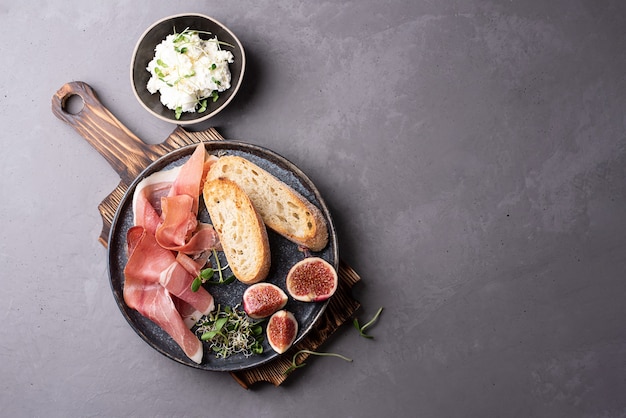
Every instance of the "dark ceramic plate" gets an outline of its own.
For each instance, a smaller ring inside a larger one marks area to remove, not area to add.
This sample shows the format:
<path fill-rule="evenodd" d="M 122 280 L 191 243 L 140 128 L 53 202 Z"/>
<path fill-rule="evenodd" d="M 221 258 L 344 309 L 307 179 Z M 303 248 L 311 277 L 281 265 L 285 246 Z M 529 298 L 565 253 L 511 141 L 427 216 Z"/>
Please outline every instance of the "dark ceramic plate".
<path fill-rule="evenodd" d="M 132 90 L 141 105 L 153 115 L 168 122 L 185 125 L 201 122 L 215 115 L 228 105 L 234 97 L 239 89 L 243 79 L 246 63 L 246 58 L 244 50 L 238 38 L 227 28 L 223 24 L 208 16 L 188 13 L 171 16 L 162 19 L 150 26 L 142 35 L 136 45 L 131 59 L 130 74 Z M 222 45 L 222 49 L 232 51 L 234 58 L 234 62 L 228 65 L 231 72 L 231 87 L 220 94 L 219 99 L 215 102 L 209 101 L 207 110 L 201 113 L 195 112 L 184 112 L 179 119 L 175 119 L 175 112 L 169 109 L 161 103 L 159 93 L 151 94 L 146 86 L 151 74 L 145 69 L 154 56 L 156 46 L 169 35 L 186 29 L 210 32 L 211 36 L 200 34 L 201 39 L 207 39 L 217 36 L 218 40 L 231 45 Z"/>
<path fill-rule="evenodd" d="M 152 347 L 164 355 L 180 363 L 196 368 L 214 371 L 237 371 L 258 366 L 278 357 L 265 340 L 263 354 L 247 357 L 237 354 L 225 359 L 217 359 L 205 342 L 204 358 L 202 364 L 197 364 L 189 359 L 175 342 L 157 325 L 126 305 L 123 298 L 124 276 L 123 272 L 127 261 L 126 242 L 126 233 L 133 223 L 132 204 L 132 196 L 139 181 L 151 174 L 183 164 L 190 156 L 197 145 L 190 145 L 172 152 L 151 164 L 132 184 L 120 204 L 112 225 L 109 240 L 109 272 L 113 294 L 122 313 L 136 333 Z M 250 160 L 288 184 L 321 209 L 329 225 L 329 244 L 323 251 L 312 254 L 324 258 L 338 269 L 338 249 L 335 229 L 329 212 L 317 189 L 304 173 L 289 161 L 273 152 L 258 146 L 236 141 L 218 141 L 204 143 L 208 152 L 215 155 L 238 155 Z M 272 258 L 272 264 L 269 275 L 266 281 L 275 284 L 285 290 L 285 278 L 290 267 L 304 257 L 298 246 L 268 229 Z M 290 298 L 285 308 L 294 314 L 299 324 L 299 332 L 295 343 L 301 340 L 314 326 L 324 311 L 328 302 L 322 303 L 302 303 Z M 244 290 L 248 286 L 236 281 L 226 286 L 206 285 L 207 290 L 214 296 L 216 304 L 234 306 L 241 303 Z M 199 219 L 204 222 L 211 221 L 201 199 Z M 230 276 L 230 270 L 225 271 Z"/>

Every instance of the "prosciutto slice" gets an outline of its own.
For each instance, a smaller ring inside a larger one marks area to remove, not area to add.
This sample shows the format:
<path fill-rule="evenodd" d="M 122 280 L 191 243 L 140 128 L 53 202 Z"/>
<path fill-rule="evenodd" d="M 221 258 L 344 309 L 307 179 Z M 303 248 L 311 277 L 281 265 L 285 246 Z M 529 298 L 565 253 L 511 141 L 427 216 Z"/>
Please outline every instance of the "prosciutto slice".
<path fill-rule="evenodd" d="M 195 335 L 189 329 L 176 309 L 169 291 L 159 283 L 160 274 L 159 267 L 167 262 L 162 258 L 168 258 L 149 233 L 143 227 L 137 226 L 129 229 L 127 236 L 129 259 L 124 271 L 125 277 L 123 296 L 126 304 L 154 322 L 172 337 L 190 359 L 199 364 L 202 360 L 203 352 L 202 344 Z M 172 258 L 172 253 L 166 250 Z"/>
<path fill-rule="evenodd" d="M 206 254 L 213 249 L 221 249 L 218 236 L 211 225 L 198 222 L 197 217 L 202 180 L 215 157 L 208 157 L 203 144 L 199 144 L 190 158 L 183 166 L 153 174 L 139 183 L 133 197 L 134 226 L 127 232 L 128 260 L 124 270 L 125 278 L 123 294 L 126 304 L 154 322 L 172 337 L 190 359 L 198 363 L 202 362 L 203 348 L 201 342 L 190 330 L 196 320 L 214 309 L 213 297 L 202 287 L 196 292 L 191 291 L 191 284 L 207 260 Z"/>
<path fill-rule="evenodd" d="M 130 273 L 136 278 L 146 282 L 159 283 L 160 274 L 163 270 L 167 269 L 175 258 L 174 253 L 160 246 L 154 237 L 146 228 L 139 226 L 135 226 L 130 228 L 127 234 L 127 242 L 129 258 L 125 267 L 125 275 Z"/>
<path fill-rule="evenodd" d="M 194 151 L 190 158 L 180 169 L 170 188 L 167 196 L 161 197 L 161 222 L 156 230 L 155 235 L 159 244 L 165 248 L 190 254 L 198 254 L 209 248 L 216 248 L 219 241 L 216 233 L 209 224 L 199 224 L 197 218 L 202 182 L 206 171 L 217 158 L 213 156 L 207 159 L 207 154 L 203 144 L 199 144 Z"/>
<path fill-rule="evenodd" d="M 203 315 L 200 312 L 187 303 L 175 297 L 172 297 L 175 307 L 178 312 L 182 318 L 187 328 L 191 329 Z"/>
<path fill-rule="evenodd" d="M 210 253 L 207 251 L 200 256 L 196 259 L 193 259 L 187 255 L 183 253 L 179 252 L 176 257 L 176 261 L 182 265 L 193 277 L 199 276 L 202 268 L 206 265 Z"/>
<path fill-rule="evenodd" d="M 161 272 L 159 279 L 160 283 L 171 293 L 189 304 L 202 314 L 206 315 L 215 309 L 213 298 L 202 286 L 195 292 L 191 289 L 194 278 L 183 266 L 176 261 L 173 261 L 168 268 Z"/>
<path fill-rule="evenodd" d="M 190 158 L 182 167 L 174 182 L 170 191 L 169 196 L 176 196 L 185 195 L 189 196 L 194 200 L 192 208 L 192 212 L 197 214 L 199 201 L 199 196 L 201 192 L 200 188 L 203 177 L 205 165 L 206 150 L 204 144 L 200 143 L 196 148 Z"/>
<path fill-rule="evenodd" d="M 162 198 L 168 196 L 175 180 L 181 170 L 181 166 L 176 168 L 155 173 L 147 177 L 137 184 L 133 198 L 133 205 L 134 225 L 144 226 L 148 231 L 154 235 L 161 222 L 162 207 L 161 202 Z"/>
<path fill-rule="evenodd" d="M 177 311 L 171 296 L 165 288 L 157 283 L 135 282 L 131 275 L 130 281 L 125 286 L 124 296 L 126 300 L 135 303 L 128 306 L 135 309 L 145 317 L 149 319 L 170 335 L 175 342 L 179 345 L 185 354 L 193 361 L 199 364 L 202 362 L 203 354 L 203 348 L 201 343 L 194 333 L 189 328 Z"/>
<path fill-rule="evenodd" d="M 194 199 L 188 195 L 176 195 L 162 198 L 161 202 L 163 221 L 156 231 L 156 237 L 160 245 L 167 248 L 179 248 L 185 245 L 198 225 L 197 212 L 193 212 Z"/>

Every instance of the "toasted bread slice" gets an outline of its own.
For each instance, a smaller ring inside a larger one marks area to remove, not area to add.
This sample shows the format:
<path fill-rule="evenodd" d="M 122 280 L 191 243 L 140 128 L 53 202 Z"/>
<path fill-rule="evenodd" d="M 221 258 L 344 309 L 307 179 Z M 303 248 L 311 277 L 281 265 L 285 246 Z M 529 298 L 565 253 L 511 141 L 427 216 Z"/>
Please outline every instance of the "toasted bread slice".
<path fill-rule="evenodd" d="M 207 181 L 219 178 L 226 178 L 238 184 L 247 194 L 262 218 L 266 226 L 288 239 L 313 251 L 320 251 L 328 244 L 328 225 L 320 210 L 295 190 L 265 170 L 248 160 L 238 156 L 224 156 L 212 165 L 207 175 Z"/>
<path fill-rule="evenodd" d="M 227 260 L 233 273 L 238 280 L 247 284 L 252 284 L 264 280 L 269 272 L 271 260 L 270 249 L 266 228 L 260 216 L 245 192 L 235 183 L 226 179 L 217 179 L 206 181 L 203 188 L 203 198 L 214 227 L 218 235 Z"/>

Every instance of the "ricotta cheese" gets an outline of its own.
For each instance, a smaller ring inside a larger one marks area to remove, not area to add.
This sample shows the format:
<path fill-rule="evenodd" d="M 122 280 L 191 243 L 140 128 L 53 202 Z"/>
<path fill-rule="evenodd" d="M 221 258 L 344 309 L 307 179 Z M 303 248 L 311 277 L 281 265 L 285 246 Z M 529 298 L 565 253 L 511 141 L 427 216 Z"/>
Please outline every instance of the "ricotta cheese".
<path fill-rule="evenodd" d="M 160 93 L 160 100 L 163 105 L 176 112 L 176 118 L 180 118 L 181 112 L 201 112 L 206 110 L 208 100 L 217 100 L 219 93 L 229 89 L 231 85 L 231 75 L 228 64 L 234 62 L 234 56 L 230 51 L 222 50 L 217 37 L 206 40 L 201 39 L 197 31 L 187 30 L 169 35 L 155 48 L 155 55 L 146 68 L 152 74 L 147 84 L 148 91 L 153 94 Z"/>

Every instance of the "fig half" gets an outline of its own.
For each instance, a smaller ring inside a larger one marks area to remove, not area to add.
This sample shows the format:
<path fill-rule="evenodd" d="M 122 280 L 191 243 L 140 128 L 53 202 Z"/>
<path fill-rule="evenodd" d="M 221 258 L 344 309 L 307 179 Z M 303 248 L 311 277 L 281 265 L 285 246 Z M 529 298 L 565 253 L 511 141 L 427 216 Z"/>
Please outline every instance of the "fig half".
<path fill-rule="evenodd" d="M 336 271 L 333 266 L 323 259 L 318 257 L 308 257 L 295 264 L 288 273 L 286 280 L 286 285 L 288 293 L 296 300 L 304 302 L 315 302 L 324 301 L 333 295 L 337 289 L 338 281 L 338 276 Z"/>
<path fill-rule="evenodd" d="M 280 354 L 282 354 L 290 348 L 296 338 L 298 330 L 298 325 L 297 321 L 292 313 L 286 310 L 279 310 L 270 317 L 266 329 L 266 333 L 268 341 L 273 350 Z"/>
<path fill-rule="evenodd" d="M 243 292 L 243 309 L 250 318 L 256 319 L 260 319 L 268 317 L 285 306 L 289 298 L 282 289 L 272 283 L 257 283 L 250 286 Z"/>

